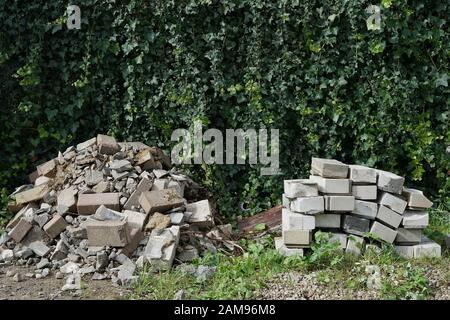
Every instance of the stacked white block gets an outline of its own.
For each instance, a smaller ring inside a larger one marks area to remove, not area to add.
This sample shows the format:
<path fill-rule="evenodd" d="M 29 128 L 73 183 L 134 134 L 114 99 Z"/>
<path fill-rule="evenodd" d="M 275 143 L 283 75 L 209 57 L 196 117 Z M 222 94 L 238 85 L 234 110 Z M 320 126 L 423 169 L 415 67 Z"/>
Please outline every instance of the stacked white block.
<path fill-rule="evenodd" d="M 277 249 L 285 255 L 298 254 L 303 254 L 303 249 L 309 247 L 315 231 L 322 230 L 331 233 L 331 241 L 339 243 L 341 248 L 350 253 L 360 254 L 365 246 L 365 239 L 369 234 L 377 240 L 395 245 L 399 253 L 408 257 L 419 257 L 427 254 L 435 256 L 440 254 L 440 246 L 429 239 L 423 237 L 423 230 L 428 224 L 428 214 L 425 209 L 432 207 L 432 202 L 427 199 L 421 191 L 404 187 L 404 178 L 393 173 L 360 165 L 347 165 L 337 160 L 312 157 L 310 179 L 284 180 L 282 223 L 282 238 L 278 238 L 276 242 Z"/>

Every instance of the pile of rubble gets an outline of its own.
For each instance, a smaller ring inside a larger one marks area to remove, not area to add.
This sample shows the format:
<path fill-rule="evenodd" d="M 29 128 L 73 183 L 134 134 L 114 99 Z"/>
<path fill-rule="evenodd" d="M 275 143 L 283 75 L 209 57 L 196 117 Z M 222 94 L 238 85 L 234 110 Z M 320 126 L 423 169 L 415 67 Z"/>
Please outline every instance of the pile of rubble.
<path fill-rule="evenodd" d="M 99 135 L 94 138 L 70 148 L 53 159 L 37 167 L 37 171 L 30 175 L 31 184 L 19 187 L 11 196 L 10 210 L 16 213 L 6 226 L 7 233 L 0 234 L 0 265 L 11 264 L 35 266 L 37 270 L 27 276 L 39 278 L 45 277 L 53 271 L 58 278 L 68 277 L 64 290 L 80 289 L 81 276 L 90 276 L 94 280 L 111 279 L 115 284 L 128 285 L 136 276 L 136 268 L 149 264 L 154 271 L 170 269 L 175 259 L 179 262 L 189 262 L 207 252 L 216 253 L 216 246 L 225 244 L 231 251 L 233 244 L 225 239 L 232 233 L 229 225 L 215 227 L 210 201 L 202 199 L 202 190 L 189 177 L 170 168 L 170 159 L 160 149 L 137 142 L 117 143 L 113 136 Z M 200 273 L 209 272 L 202 269 Z"/>
<path fill-rule="evenodd" d="M 392 173 L 357 165 L 348 165 L 333 159 L 312 158 L 310 179 L 284 180 L 284 187 L 282 217 L 282 237 L 274 239 L 276 247 L 283 255 L 302 254 L 304 249 L 310 247 L 315 231 L 322 230 L 331 233 L 330 241 L 338 242 L 343 250 L 359 255 L 365 247 L 366 236 L 395 245 L 396 250 L 402 255 L 409 258 L 416 258 L 424 256 L 441 256 L 441 246 L 423 235 L 423 229 L 427 227 L 429 219 L 426 209 L 432 207 L 432 202 L 427 199 L 421 191 L 404 187 L 404 178 Z M 375 248 L 377 241 L 366 246 Z"/>

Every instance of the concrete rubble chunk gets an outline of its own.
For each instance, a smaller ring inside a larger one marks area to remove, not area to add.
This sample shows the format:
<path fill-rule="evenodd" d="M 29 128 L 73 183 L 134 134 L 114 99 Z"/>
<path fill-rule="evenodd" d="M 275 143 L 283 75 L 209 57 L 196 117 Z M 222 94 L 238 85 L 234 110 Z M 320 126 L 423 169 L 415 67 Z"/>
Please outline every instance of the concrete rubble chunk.
<path fill-rule="evenodd" d="M 113 155 L 119 151 L 120 151 L 120 147 L 117 142 L 115 138 L 113 137 L 101 134 L 97 134 L 97 142 L 99 153 L 103 154 L 112 155 Z"/>
<path fill-rule="evenodd" d="M 404 178 L 393 173 L 376 169 L 377 175 L 377 185 L 378 189 L 388 192 L 397 194 L 401 194 L 404 182 Z"/>
<path fill-rule="evenodd" d="M 26 204 L 28 203 L 42 200 L 47 193 L 49 192 L 49 188 L 45 183 L 44 185 L 40 185 L 31 189 L 15 194 L 15 199 L 17 204 Z"/>
<path fill-rule="evenodd" d="M 381 196 L 379 202 L 379 204 L 389 208 L 398 213 L 402 215 L 405 210 L 407 205 L 407 202 L 398 196 L 396 196 L 386 192 L 383 192 Z"/>
<path fill-rule="evenodd" d="M 120 202 L 119 193 L 106 193 L 98 194 L 94 193 L 92 194 L 88 194 L 84 193 L 79 195 L 78 200 L 77 206 L 78 214 L 83 215 L 90 215 L 95 213 L 98 208 L 102 205 L 112 210 L 120 211 Z"/>
<path fill-rule="evenodd" d="M 17 243 L 21 242 L 30 230 L 32 227 L 31 223 L 22 218 L 21 218 L 16 225 L 7 235 Z"/>
<path fill-rule="evenodd" d="M 348 165 L 334 159 L 328 159 L 312 157 L 311 168 L 314 173 L 319 175 L 323 177 L 336 178 L 347 178 L 348 174 Z"/>
<path fill-rule="evenodd" d="M 166 229 L 159 233 L 153 233 L 150 237 L 144 252 L 144 256 L 151 264 L 154 269 L 159 270 L 167 270 L 171 268 L 176 253 L 176 249 L 178 245 L 180 237 L 180 228 L 177 226 L 173 226 L 167 229 Z"/>
<path fill-rule="evenodd" d="M 139 183 L 136 188 L 136 189 L 132 194 L 124 206 L 124 209 L 128 210 L 132 210 L 134 208 L 132 207 L 136 207 L 140 206 L 139 202 L 139 198 L 142 193 L 148 191 L 152 188 L 152 184 L 153 184 L 151 180 L 145 177 L 139 182 Z"/>
<path fill-rule="evenodd" d="M 151 190 L 154 191 L 162 190 L 167 189 L 168 189 L 168 185 L 169 181 L 168 179 L 156 179 L 155 181 L 154 179 L 153 185 Z"/>
<path fill-rule="evenodd" d="M 84 150 L 90 147 L 91 147 L 96 144 L 96 137 L 95 137 L 81 143 L 76 146 L 76 150 L 79 152 Z"/>
<path fill-rule="evenodd" d="M 321 193 L 342 194 L 351 194 L 351 181 L 348 179 L 325 178 L 318 176 L 310 175 L 309 179 L 318 184 L 317 185 L 318 189 Z"/>
<path fill-rule="evenodd" d="M 315 221 L 315 217 L 310 215 L 305 215 L 293 212 L 287 209 L 283 208 L 282 211 L 282 229 L 285 230 L 312 230 L 316 228 Z"/>
<path fill-rule="evenodd" d="M 96 185 L 103 181 L 103 172 L 96 170 L 88 170 L 85 175 L 85 181 L 88 186 L 91 187 Z"/>
<path fill-rule="evenodd" d="M 377 198 L 377 189 L 376 185 L 352 185 L 352 195 L 356 198 L 354 199 L 365 200 L 376 200 Z"/>
<path fill-rule="evenodd" d="M 397 231 L 390 228 L 376 221 L 372 224 L 371 230 L 370 228 L 370 233 L 374 235 L 380 239 L 388 243 L 393 243 L 397 235 Z"/>
<path fill-rule="evenodd" d="M 12 229 L 19 221 L 24 215 L 25 213 L 31 209 L 38 209 L 38 207 L 36 203 L 29 203 L 21 209 L 16 214 L 9 222 L 6 227 L 6 229 Z"/>
<path fill-rule="evenodd" d="M 28 248 L 31 249 L 34 253 L 36 255 L 40 257 L 44 257 L 52 250 L 46 244 L 41 241 L 34 241 L 28 245 Z"/>
<path fill-rule="evenodd" d="M 355 207 L 355 197 L 351 196 L 346 196 L 334 195 L 332 196 L 324 196 L 325 204 L 325 211 L 337 211 L 342 212 L 353 211 Z"/>
<path fill-rule="evenodd" d="M 370 220 L 354 216 L 346 215 L 345 216 L 343 220 L 343 225 L 342 227 L 345 232 L 356 235 L 362 236 L 366 233 L 369 232 L 370 224 Z"/>
<path fill-rule="evenodd" d="M 415 189 L 409 188 L 405 188 L 404 186 L 403 190 L 402 195 L 407 201 L 408 205 L 408 207 L 414 208 L 418 208 L 422 209 L 431 208 L 433 204 L 428 198 L 426 198 L 422 191 Z"/>
<path fill-rule="evenodd" d="M 129 237 L 128 235 L 129 242 L 126 246 L 121 249 L 121 252 L 125 255 L 129 257 L 131 257 L 139 245 L 139 244 L 144 238 L 144 233 L 140 230 L 142 229 L 136 228 L 128 227 Z"/>
<path fill-rule="evenodd" d="M 140 212 L 128 210 L 124 210 L 122 214 L 124 216 L 127 218 L 128 225 L 132 228 L 136 228 L 140 230 L 142 230 L 147 220 L 148 216 L 149 215 Z"/>
<path fill-rule="evenodd" d="M 77 202 L 77 198 L 76 196 L 78 192 L 76 188 L 74 187 L 69 187 L 60 192 L 57 198 L 57 202 L 58 206 L 62 206 L 66 207 L 71 211 L 75 211 Z"/>
<path fill-rule="evenodd" d="M 303 197 L 311 197 L 318 196 L 318 190 L 317 183 L 309 179 L 297 179 L 295 180 L 284 180 L 284 192 L 286 196 L 290 198 Z"/>
<path fill-rule="evenodd" d="M 274 239 L 275 243 L 275 247 L 278 252 L 283 256 L 287 256 L 286 257 L 291 256 L 298 255 L 296 256 L 302 257 L 304 254 L 304 250 L 301 248 L 293 248 L 286 246 L 283 242 L 283 241 L 282 237 L 275 237 Z"/>
<path fill-rule="evenodd" d="M 149 148 L 141 150 L 136 156 L 135 159 L 136 165 L 140 166 L 143 170 L 152 170 L 157 168 L 154 157 L 153 156 L 150 149 Z"/>
<path fill-rule="evenodd" d="M 365 166 L 359 165 L 349 165 L 349 172 L 350 170 L 349 178 L 352 182 L 353 183 L 374 184 L 377 182 L 377 174 L 376 170 Z"/>
<path fill-rule="evenodd" d="M 89 246 L 100 246 L 122 247 L 126 246 L 129 242 L 128 235 L 129 237 L 129 232 L 127 228 L 127 223 L 126 219 L 120 220 L 111 220 L 99 221 L 92 219 L 88 219 L 85 224 Z"/>
<path fill-rule="evenodd" d="M 190 212 L 192 213 L 188 221 L 190 224 L 206 228 L 212 227 L 214 226 L 214 222 L 211 209 L 210 204 L 208 200 L 202 200 L 197 202 L 191 203 L 186 205 L 186 211 Z"/>
<path fill-rule="evenodd" d="M 122 172 L 131 170 L 133 168 L 131 164 L 128 160 L 114 160 L 110 165 L 110 169 L 115 171 L 118 173 L 122 173 Z"/>
<path fill-rule="evenodd" d="M 165 215 L 158 212 L 155 212 L 151 217 L 148 222 L 145 228 L 147 230 L 154 230 L 152 229 L 160 230 L 164 229 L 170 226 L 171 220 L 170 216 L 169 215 Z"/>
<path fill-rule="evenodd" d="M 355 207 L 353 211 L 352 209 L 352 214 L 365 218 L 373 220 L 375 219 L 378 212 L 378 207 L 377 203 L 366 201 L 359 200 L 355 200 Z"/>
<path fill-rule="evenodd" d="M 313 217 L 315 217 L 315 227 L 318 228 L 328 228 L 326 229 L 332 228 L 339 229 L 341 225 L 341 214 L 322 213 L 324 214 L 317 214 Z"/>
<path fill-rule="evenodd" d="M 415 258 L 415 259 L 427 257 L 432 257 L 437 258 L 441 257 L 441 246 L 435 242 L 431 240 L 426 237 L 422 237 L 420 244 L 410 245 L 401 245 L 395 246 L 396 251 L 402 256 L 406 258 Z"/>
<path fill-rule="evenodd" d="M 297 198 L 290 203 L 290 210 L 301 213 L 310 214 L 314 214 L 324 212 L 324 198 L 321 196 L 316 196 L 318 197 L 313 197 Z"/>
<path fill-rule="evenodd" d="M 403 215 L 403 217 L 402 224 L 404 228 L 409 229 L 423 229 L 427 227 L 429 223 L 429 216 L 428 212 L 424 211 L 406 211 Z"/>
<path fill-rule="evenodd" d="M 378 211 L 376 219 L 394 228 L 398 228 L 403 219 L 402 215 L 401 215 L 394 211 L 382 205 L 380 205 Z"/>
<path fill-rule="evenodd" d="M 113 220 L 120 220 L 124 218 L 125 216 L 123 213 L 109 209 L 103 205 L 102 204 L 90 218 L 94 219 L 98 221 Z"/>
<path fill-rule="evenodd" d="M 45 176 L 50 178 L 54 178 L 56 174 L 57 168 L 57 164 L 55 159 L 53 159 L 38 166 L 37 167 L 37 171 L 39 176 Z"/>
<path fill-rule="evenodd" d="M 167 190 L 149 191 L 143 192 L 139 198 L 139 202 L 142 208 L 147 214 L 157 212 L 164 212 L 171 209 L 182 206 L 184 202 L 184 199 L 180 197 L 176 191 L 172 189 L 165 189 Z"/>
<path fill-rule="evenodd" d="M 43 229 L 50 238 L 53 239 L 57 237 L 62 231 L 64 231 L 68 224 L 67 223 L 63 217 L 59 215 L 54 215 L 52 219 L 46 224 L 44 225 Z"/>
<path fill-rule="evenodd" d="M 168 215 L 170 216 L 171 224 L 178 225 L 182 224 L 185 220 L 185 216 L 183 212 L 175 212 Z"/>

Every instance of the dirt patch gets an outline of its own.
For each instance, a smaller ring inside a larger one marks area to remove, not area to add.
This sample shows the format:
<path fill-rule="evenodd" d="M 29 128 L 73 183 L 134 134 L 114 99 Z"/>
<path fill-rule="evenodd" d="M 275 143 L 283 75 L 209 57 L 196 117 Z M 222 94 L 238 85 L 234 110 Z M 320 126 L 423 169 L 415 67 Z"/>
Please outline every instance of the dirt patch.
<path fill-rule="evenodd" d="M 82 290 L 76 291 L 62 291 L 61 289 L 65 282 L 65 279 L 56 279 L 53 271 L 47 277 L 39 279 L 26 277 L 26 273 L 32 273 L 35 269 L 31 267 L 9 266 L 0 268 L 0 300 L 94 300 L 98 299 L 105 300 L 112 300 L 125 299 L 129 293 L 129 289 L 114 286 L 110 280 L 92 281 L 90 275 L 85 275 L 82 279 Z M 23 277 L 23 281 L 17 283 L 12 276 L 7 276 L 7 273 L 20 273 Z"/>

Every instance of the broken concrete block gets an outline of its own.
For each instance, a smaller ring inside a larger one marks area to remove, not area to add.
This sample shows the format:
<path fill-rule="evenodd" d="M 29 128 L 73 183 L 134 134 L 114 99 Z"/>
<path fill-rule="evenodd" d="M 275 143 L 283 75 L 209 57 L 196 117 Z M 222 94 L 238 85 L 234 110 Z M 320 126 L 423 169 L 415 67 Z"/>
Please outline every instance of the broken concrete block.
<path fill-rule="evenodd" d="M 42 200 L 44 197 L 49 191 L 48 186 L 44 184 L 22 192 L 15 194 L 15 199 L 17 204 L 28 204 L 26 203 Z"/>
<path fill-rule="evenodd" d="M 430 200 L 425 197 L 422 191 L 410 188 L 405 188 L 404 186 L 403 190 L 402 195 L 407 201 L 408 205 L 408 207 L 415 208 L 422 208 L 420 209 L 430 208 L 433 204 Z"/>
<path fill-rule="evenodd" d="M 158 212 L 155 212 L 149 220 L 145 228 L 145 230 L 154 230 L 152 229 L 160 230 L 164 229 L 170 226 L 171 220 L 171 219 L 169 215 L 165 215 Z"/>
<path fill-rule="evenodd" d="M 169 215 L 170 217 L 171 224 L 178 225 L 182 224 L 184 222 L 185 218 L 185 216 L 183 212 L 174 212 Z"/>
<path fill-rule="evenodd" d="M 34 254 L 40 257 L 44 257 L 52 250 L 41 241 L 34 241 L 29 244 L 28 247 L 30 249 L 34 252 Z"/>
<path fill-rule="evenodd" d="M 335 232 L 331 233 L 330 234 L 329 242 L 332 243 L 337 242 L 342 250 L 345 250 L 347 247 L 347 238 L 348 238 L 347 234 L 343 233 L 333 233 Z"/>
<path fill-rule="evenodd" d="M 78 214 L 83 215 L 90 215 L 95 213 L 98 208 L 102 205 L 109 209 L 119 211 L 120 209 L 120 204 L 119 193 L 114 193 L 88 194 L 84 193 L 79 195 L 78 200 L 77 206 Z"/>
<path fill-rule="evenodd" d="M 404 178 L 393 173 L 381 170 L 376 170 L 377 174 L 377 185 L 378 189 L 388 192 L 394 193 L 397 194 L 401 194 L 404 182 Z"/>
<path fill-rule="evenodd" d="M 62 231 L 64 231 L 67 226 L 68 225 L 63 217 L 57 214 L 53 216 L 53 217 L 48 223 L 44 225 L 43 229 L 50 238 L 53 239 L 59 235 Z"/>
<path fill-rule="evenodd" d="M 194 225 L 206 228 L 214 226 L 214 222 L 212 214 L 210 205 L 208 200 L 203 200 L 196 202 L 187 204 L 185 210 L 192 213 L 188 221 L 192 225 Z"/>
<path fill-rule="evenodd" d="M 140 166 L 143 170 L 152 170 L 157 168 L 154 157 L 153 156 L 150 149 L 147 148 L 142 150 L 136 155 L 135 159 L 136 165 Z"/>
<path fill-rule="evenodd" d="M 18 212 L 16 214 L 9 222 L 6 227 L 6 229 L 11 229 L 16 226 L 22 216 L 23 217 L 25 213 L 31 209 L 38 209 L 38 205 L 35 203 L 29 203 L 25 206 Z"/>
<path fill-rule="evenodd" d="M 7 235 L 17 243 L 21 242 L 22 240 L 30 230 L 32 227 L 31 223 L 22 218 L 21 218 L 11 231 Z"/>
<path fill-rule="evenodd" d="M 423 229 L 427 227 L 429 223 L 429 214 L 425 211 L 406 211 L 403 215 L 403 217 L 402 224 L 404 228 L 409 229 Z"/>
<path fill-rule="evenodd" d="M 305 215 L 293 212 L 287 209 L 283 208 L 282 211 L 282 229 L 285 230 L 299 229 L 300 230 L 312 230 L 316 227 L 315 224 L 315 217 L 310 215 Z"/>
<path fill-rule="evenodd" d="M 97 143 L 99 151 L 102 154 L 113 155 L 119 151 L 120 151 L 120 147 L 117 142 L 115 138 L 113 137 L 101 134 L 97 134 Z"/>
<path fill-rule="evenodd" d="M 377 186 L 375 185 L 352 185 L 352 195 L 356 198 L 354 199 L 365 200 L 376 200 L 377 198 Z"/>
<path fill-rule="evenodd" d="M 398 227 L 402 221 L 403 217 L 399 214 L 392 210 L 382 205 L 380 205 L 378 211 L 376 219 L 394 228 L 398 228 Z"/>
<path fill-rule="evenodd" d="M 431 257 L 441 257 L 441 246 L 435 242 L 424 236 L 422 239 L 421 243 L 414 246 L 414 258 Z"/>
<path fill-rule="evenodd" d="M 372 184 L 373 183 L 375 184 L 377 180 L 377 175 L 376 170 L 365 166 L 357 165 L 349 165 L 349 169 L 350 173 L 349 178 L 352 182 L 353 183 L 368 183 Z"/>
<path fill-rule="evenodd" d="M 126 219 L 120 220 L 111 220 L 99 221 L 92 219 L 90 219 L 85 222 L 85 226 L 87 231 L 87 235 L 89 246 L 103 246 L 122 247 L 126 246 L 129 242 L 128 235 L 129 237 L 129 232 L 127 228 L 127 223 Z"/>
<path fill-rule="evenodd" d="M 324 211 L 324 199 L 321 195 L 316 197 L 298 198 L 297 198 L 290 203 L 290 210 L 301 213 L 310 214 L 314 214 L 319 213 Z"/>
<path fill-rule="evenodd" d="M 313 217 L 315 217 L 315 224 L 316 228 L 340 228 L 341 224 L 341 215 L 339 214 L 324 213 L 322 214 L 317 214 Z"/>
<path fill-rule="evenodd" d="M 336 178 L 347 178 L 348 172 L 348 166 L 342 162 L 332 159 L 317 158 L 313 157 L 311 164 L 311 169 L 314 173 L 319 175 L 323 177 Z"/>
<path fill-rule="evenodd" d="M 107 208 L 103 205 L 102 205 L 96 210 L 95 214 L 91 216 L 91 218 L 99 221 L 112 220 L 120 220 L 124 218 L 124 214 L 120 212 L 112 210 L 108 208 Z"/>
<path fill-rule="evenodd" d="M 79 144 L 76 146 L 76 150 L 79 152 L 92 146 L 96 144 L 96 137 L 93 138 Z"/>
<path fill-rule="evenodd" d="M 397 235 L 395 241 L 395 243 L 400 244 L 416 244 L 420 243 L 422 236 L 422 229 L 412 229 L 398 228 L 397 231 Z"/>
<path fill-rule="evenodd" d="M 136 189 L 132 194 L 124 206 L 124 209 L 131 210 L 132 210 L 134 206 L 136 208 L 140 206 L 139 202 L 139 198 L 142 193 L 146 191 L 149 191 L 152 187 L 152 182 L 149 178 L 144 177 L 139 183 L 136 188 Z"/>
<path fill-rule="evenodd" d="M 116 171 L 117 173 L 121 173 L 123 172 L 132 170 L 133 168 L 131 164 L 128 160 L 114 160 L 110 165 L 110 169 Z"/>
<path fill-rule="evenodd" d="M 310 175 L 309 180 L 313 181 L 313 182 L 317 183 L 318 190 L 323 193 L 342 194 L 347 194 L 351 193 L 351 183 L 349 179 L 340 179 L 324 178 L 320 176 L 318 176 Z"/>
<path fill-rule="evenodd" d="M 353 211 L 352 212 L 353 215 L 361 216 L 361 217 L 373 220 L 375 219 L 378 212 L 378 207 L 377 203 L 366 201 L 359 200 L 355 200 L 355 207 Z"/>
<path fill-rule="evenodd" d="M 69 187 L 60 192 L 57 198 L 57 202 L 58 206 L 64 206 L 70 209 L 68 210 L 73 212 L 75 212 L 77 203 L 77 198 L 76 196 L 78 192 L 78 190 L 74 187 Z"/>
<path fill-rule="evenodd" d="M 310 245 L 312 236 L 312 232 L 309 230 L 283 230 L 282 233 L 284 244 L 288 245 L 301 246 L 307 247 Z"/>
<path fill-rule="evenodd" d="M 138 228 L 136 229 L 142 230 L 145 224 L 148 217 L 148 215 L 140 212 L 128 210 L 126 210 L 121 214 L 127 218 L 128 225 L 132 228 Z"/>
<path fill-rule="evenodd" d="M 51 260 L 58 261 L 62 260 L 66 258 L 69 252 L 69 245 L 62 239 L 57 242 L 55 250 L 53 252 L 50 257 Z"/>
<path fill-rule="evenodd" d="M 132 255 L 139 245 L 139 244 L 144 238 L 144 233 L 138 228 L 129 227 L 128 229 L 129 233 L 128 240 L 129 238 L 129 243 L 124 247 L 121 250 L 122 253 L 128 257 L 131 257 Z"/>
<path fill-rule="evenodd" d="M 87 170 L 85 174 L 85 181 L 87 185 L 87 186 L 91 187 L 96 185 L 103 181 L 103 172 L 98 170 Z"/>
<path fill-rule="evenodd" d="M 361 253 L 364 247 L 364 239 L 361 237 L 356 236 L 354 235 L 350 235 L 352 236 L 348 236 L 347 246 L 345 250 L 346 253 L 353 254 L 358 256 L 362 254 Z"/>
<path fill-rule="evenodd" d="M 35 187 L 38 186 L 47 184 L 48 185 L 49 185 L 53 183 L 53 179 L 45 176 L 39 176 L 35 181 Z"/>
<path fill-rule="evenodd" d="M 146 213 L 162 212 L 178 207 L 182 206 L 184 203 L 184 199 L 178 195 L 176 191 L 172 189 L 167 189 L 165 190 L 153 191 L 149 191 L 143 192 L 139 198 L 139 203 Z"/>
<path fill-rule="evenodd" d="M 51 160 L 38 166 L 37 167 L 37 171 L 39 176 L 45 176 L 50 178 L 54 178 L 56 175 L 57 167 L 56 160 L 54 159 Z"/>
<path fill-rule="evenodd" d="M 290 256 L 297 255 L 301 257 L 303 256 L 304 252 L 302 248 L 291 248 L 287 246 L 283 243 L 283 241 L 282 237 L 276 237 L 274 238 L 275 244 L 275 248 L 281 255 L 286 257 Z"/>
<path fill-rule="evenodd" d="M 110 183 L 107 181 L 102 181 L 100 182 L 91 189 L 96 193 L 104 193 L 109 191 L 110 189 Z"/>
<path fill-rule="evenodd" d="M 311 197 L 318 196 L 318 190 L 317 183 L 311 180 L 307 179 L 297 179 L 293 180 L 284 180 L 284 192 L 286 196 L 290 198 L 303 197 Z"/>
<path fill-rule="evenodd" d="M 370 233 L 376 236 L 380 239 L 388 243 L 393 243 L 397 235 L 397 231 L 390 228 L 376 221 L 372 224 L 371 230 L 370 228 Z"/>
<path fill-rule="evenodd" d="M 336 195 L 330 196 L 325 195 L 324 197 L 325 203 L 325 210 L 328 211 L 353 211 L 355 207 L 355 198 L 352 196 L 340 196 Z"/>
<path fill-rule="evenodd" d="M 343 223 L 343 227 L 342 227 L 345 232 L 357 235 L 362 236 L 366 233 L 369 232 L 370 226 L 370 220 L 367 219 L 354 216 L 346 215 L 344 218 Z"/>
<path fill-rule="evenodd" d="M 184 184 L 181 184 L 180 182 L 172 180 L 170 180 L 167 185 L 167 189 L 173 188 L 180 196 L 181 197 L 183 197 L 184 193 Z"/>
<path fill-rule="evenodd" d="M 383 192 L 380 199 L 379 204 L 389 208 L 398 213 L 401 214 L 405 211 L 407 203 L 406 201 L 399 197 L 386 192 Z"/>
<path fill-rule="evenodd" d="M 173 227 L 163 230 L 158 233 L 153 233 L 150 237 L 144 252 L 144 255 L 151 264 L 154 269 L 159 270 L 167 270 L 171 268 L 176 252 L 176 247 L 178 246 L 180 235 L 180 228 L 177 226 L 171 226 Z"/>
<path fill-rule="evenodd" d="M 152 189 L 151 189 L 152 191 L 163 190 L 168 188 L 168 184 L 169 180 L 167 179 L 155 179 L 153 183 Z"/>
<path fill-rule="evenodd" d="M 188 247 L 184 247 L 182 251 L 177 255 L 177 259 L 184 263 L 189 262 L 191 262 L 199 257 L 198 251 L 195 247 L 191 246 L 186 246 Z"/>

